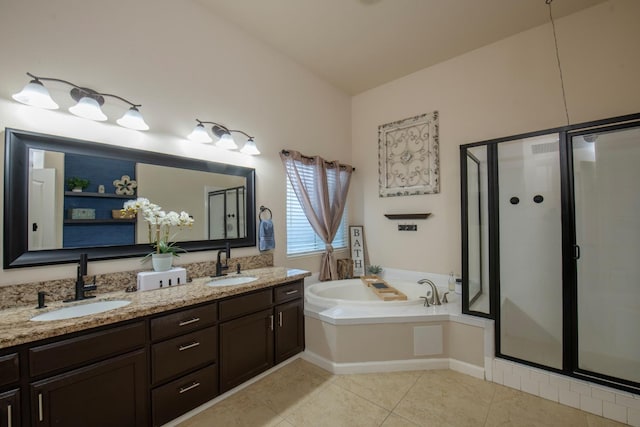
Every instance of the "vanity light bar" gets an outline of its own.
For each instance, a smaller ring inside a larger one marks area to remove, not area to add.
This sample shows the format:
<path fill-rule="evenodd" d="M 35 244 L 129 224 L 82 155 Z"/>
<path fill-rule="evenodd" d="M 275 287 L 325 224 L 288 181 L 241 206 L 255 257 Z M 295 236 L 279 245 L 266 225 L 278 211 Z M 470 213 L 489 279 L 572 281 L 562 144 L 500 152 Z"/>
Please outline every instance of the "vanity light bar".
<path fill-rule="evenodd" d="M 14 94 L 12 98 L 17 101 L 24 104 L 41 108 L 52 109 L 59 109 L 58 105 L 51 97 L 47 89 L 41 81 L 50 81 L 63 83 L 72 87 L 69 95 L 78 103 L 68 109 L 72 114 L 84 118 L 97 121 L 107 121 L 107 116 L 102 112 L 101 107 L 105 101 L 105 97 L 116 98 L 130 105 L 130 107 L 121 118 L 116 121 L 120 126 L 131 129 L 144 131 L 150 128 L 145 122 L 138 108 L 141 107 L 141 104 L 135 104 L 117 95 L 104 93 L 100 93 L 92 89 L 79 86 L 68 81 L 60 79 L 36 76 L 28 72 L 26 74 L 33 79 L 18 93 Z"/>
<path fill-rule="evenodd" d="M 187 136 L 188 139 L 195 142 L 208 143 L 212 142 L 213 140 L 207 131 L 204 125 L 207 124 L 212 124 L 211 131 L 218 139 L 216 143 L 217 147 L 229 150 L 237 150 L 238 147 L 231 134 L 233 132 L 240 133 L 248 138 L 240 152 L 250 155 L 259 155 L 260 153 L 256 145 L 253 137 L 241 130 L 231 129 L 218 123 L 210 121 L 203 121 L 196 119 L 197 124 L 193 131 Z"/>

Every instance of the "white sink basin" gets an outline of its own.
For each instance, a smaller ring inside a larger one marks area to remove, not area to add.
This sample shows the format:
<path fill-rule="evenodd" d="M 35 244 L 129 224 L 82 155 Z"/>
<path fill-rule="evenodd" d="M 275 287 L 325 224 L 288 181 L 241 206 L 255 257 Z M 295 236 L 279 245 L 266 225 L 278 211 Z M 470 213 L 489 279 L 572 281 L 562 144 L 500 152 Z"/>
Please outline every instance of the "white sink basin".
<path fill-rule="evenodd" d="M 46 321 L 59 320 L 80 317 L 103 312 L 126 306 L 132 301 L 120 300 L 115 300 L 113 301 L 104 301 L 88 303 L 72 306 L 62 308 L 41 314 L 30 319 L 33 321 Z"/>
<path fill-rule="evenodd" d="M 228 286 L 244 284 L 252 282 L 258 279 L 257 277 L 245 276 L 236 276 L 232 277 L 226 277 L 218 279 L 214 279 L 213 281 L 207 283 L 207 286 L 213 286 L 211 287 L 222 286 Z"/>

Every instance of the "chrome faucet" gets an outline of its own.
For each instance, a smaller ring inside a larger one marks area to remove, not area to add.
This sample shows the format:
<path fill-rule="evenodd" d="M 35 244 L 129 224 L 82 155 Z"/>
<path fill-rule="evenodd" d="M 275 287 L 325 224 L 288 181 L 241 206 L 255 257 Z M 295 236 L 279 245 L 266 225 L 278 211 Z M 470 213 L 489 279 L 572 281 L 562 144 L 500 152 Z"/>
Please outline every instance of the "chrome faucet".
<path fill-rule="evenodd" d="M 226 242 L 225 249 L 218 250 L 215 268 L 215 278 L 223 275 L 222 271 L 228 269 L 228 260 L 230 257 L 230 242 Z M 221 260 L 221 254 L 225 251 L 225 265 L 222 265 Z"/>
<path fill-rule="evenodd" d="M 424 306 L 428 307 L 431 305 L 442 305 L 438 292 L 436 285 L 432 281 L 428 279 L 422 279 L 417 282 L 419 284 L 428 284 L 431 288 L 431 295 L 430 299 L 429 296 L 423 297 L 425 300 Z"/>
<path fill-rule="evenodd" d="M 94 298 L 96 296 L 86 296 L 84 292 L 96 290 L 97 286 L 95 283 L 95 275 L 93 284 L 84 284 L 84 277 L 87 273 L 88 256 L 86 253 L 82 253 L 77 267 L 77 276 L 75 286 L 75 295 L 73 299 L 66 300 L 63 302 L 68 302 L 77 301 L 90 298 Z"/>

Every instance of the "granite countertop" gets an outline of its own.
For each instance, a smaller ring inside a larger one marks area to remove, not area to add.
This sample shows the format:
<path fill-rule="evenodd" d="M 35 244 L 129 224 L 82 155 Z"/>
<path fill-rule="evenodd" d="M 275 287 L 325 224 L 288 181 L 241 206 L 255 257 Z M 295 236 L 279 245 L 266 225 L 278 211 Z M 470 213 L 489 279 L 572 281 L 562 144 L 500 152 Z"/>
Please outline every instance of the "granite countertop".
<path fill-rule="evenodd" d="M 12 308 L 0 310 L 0 349 L 36 341 L 69 333 L 142 317 L 192 305 L 269 287 L 286 282 L 300 279 L 312 275 L 308 271 L 278 267 L 246 270 L 238 276 L 256 276 L 257 280 L 245 284 L 237 285 L 210 287 L 205 284 L 213 279 L 209 277 L 196 278 L 187 284 L 149 291 L 128 293 L 123 291 L 99 294 L 93 299 L 70 303 L 64 303 L 60 301 L 47 301 L 47 308 L 37 310 L 34 306 Z M 47 312 L 74 305 L 109 300 L 125 300 L 132 301 L 129 305 L 109 311 L 75 318 L 50 321 L 30 321 L 32 317 Z M 237 276 L 230 273 L 227 277 Z"/>

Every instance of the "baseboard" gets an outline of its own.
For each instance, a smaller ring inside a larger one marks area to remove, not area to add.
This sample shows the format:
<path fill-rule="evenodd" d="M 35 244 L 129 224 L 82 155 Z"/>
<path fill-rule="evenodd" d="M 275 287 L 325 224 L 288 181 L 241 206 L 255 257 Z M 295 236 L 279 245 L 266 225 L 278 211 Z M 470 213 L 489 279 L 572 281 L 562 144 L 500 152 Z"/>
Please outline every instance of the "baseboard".
<path fill-rule="evenodd" d="M 470 364 L 466 362 L 461 361 L 454 359 L 449 359 L 449 369 L 458 372 L 468 375 L 472 376 L 479 379 L 485 379 L 485 369 L 482 367 Z"/>
<path fill-rule="evenodd" d="M 484 369 L 464 362 L 449 358 L 417 359 L 382 361 L 340 363 L 334 362 L 307 350 L 302 355 L 303 359 L 320 367 L 334 374 L 350 374 L 400 371 L 423 370 L 449 369 L 463 373 L 477 378 L 484 379 Z"/>

